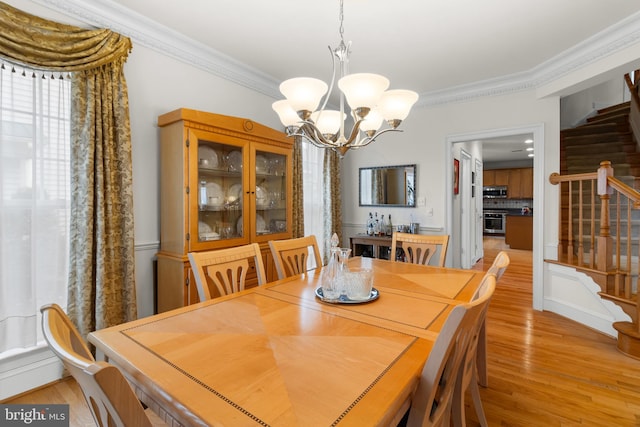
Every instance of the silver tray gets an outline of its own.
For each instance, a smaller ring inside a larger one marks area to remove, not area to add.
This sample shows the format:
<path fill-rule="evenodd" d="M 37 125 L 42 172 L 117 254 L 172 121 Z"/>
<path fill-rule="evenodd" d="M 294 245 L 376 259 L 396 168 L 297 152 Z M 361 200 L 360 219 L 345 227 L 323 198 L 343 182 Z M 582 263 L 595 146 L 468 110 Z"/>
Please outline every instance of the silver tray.
<path fill-rule="evenodd" d="M 353 300 L 349 299 L 346 295 L 342 295 L 336 300 L 328 300 L 324 298 L 322 287 L 318 287 L 315 291 L 315 295 L 321 300 L 328 303 L 343 304 L 356 304 L 367 303 L 376 300 L 379 296 L 379 292 L 376 288 L 372 288 L 370 295 L 368 299 L 360 300 Z"/>

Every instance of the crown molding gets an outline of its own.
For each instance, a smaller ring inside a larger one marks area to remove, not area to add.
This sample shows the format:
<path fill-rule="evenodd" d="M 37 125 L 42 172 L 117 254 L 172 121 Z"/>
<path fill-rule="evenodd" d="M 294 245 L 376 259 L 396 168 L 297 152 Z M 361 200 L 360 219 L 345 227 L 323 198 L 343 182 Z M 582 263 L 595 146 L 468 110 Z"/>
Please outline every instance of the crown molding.
<path fill-rule="evenodd" d="M 127 36 L 144 46 L 208 72 L 219 77 L 276 99 L 281 97 L 278 88 L 279 82 L 273 77 L 218 51 L 185 36 L 142 15 L 132 11 L 110 0 L 103 0 L 99 2 L 92 0 L 31 0 L 36 3 L 67 15 L 93 26 L 107 28 Z M 527 71 L 430 92 L 421 93 L 416 107 L 422 107 L 469 101 L 478 98 L 503 95 L 537 88 L 552 81 L 637 43 L 640 39 L 640 13 L 636 13 L 578 44 L 545 62 Z"/>
<path fill-rule="evenodd" d="M 422 93 L 416 106 L 429 106 L 467 101 L 477 98 L 501 95 L 538 88 L 583 67 L 587 66 L 615 53 L 634 45 L 640 41 L 640 12 L 634 14 L 572 47 L 528 71 L 523 72 L 449 88 L 437 91 Z"/>
<path fill-rule="evenodd" d="M 233 58 L 181 34 L 142 15 L 132 11 L 115 2 L 108 0 L 97 2 L 93 0 L 31 0 L 36 3 L 96 27 L 107 28 L 129 37 L 136 43 L 157 51 L 168 56 L 201 69 L 219 77 L 243 86 L 273 98 L 280 97 L 278 88 L 279 82 L 272 77 Z"/>

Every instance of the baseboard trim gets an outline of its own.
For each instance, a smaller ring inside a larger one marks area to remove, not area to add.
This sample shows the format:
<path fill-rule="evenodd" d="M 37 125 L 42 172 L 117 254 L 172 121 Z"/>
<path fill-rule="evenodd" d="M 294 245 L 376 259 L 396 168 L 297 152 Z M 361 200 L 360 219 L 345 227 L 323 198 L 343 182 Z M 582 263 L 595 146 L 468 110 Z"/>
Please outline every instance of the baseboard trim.
<path fill-rule="evenodd" d="M 63 377 L 63 366 L 59 358 L 52 353 L 47 346 L 39 346 L 18 354 L 0 360 L 0 403 L 21 394 L 58 380 Z"/>

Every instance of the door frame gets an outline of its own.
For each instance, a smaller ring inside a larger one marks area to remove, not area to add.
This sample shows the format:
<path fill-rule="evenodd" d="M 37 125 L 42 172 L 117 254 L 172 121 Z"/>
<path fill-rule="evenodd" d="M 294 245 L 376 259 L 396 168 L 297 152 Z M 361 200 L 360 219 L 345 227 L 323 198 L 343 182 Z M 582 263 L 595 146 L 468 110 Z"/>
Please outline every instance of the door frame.
<path fill-rule="evenodd" d="M 544 306 L 543 280 L 544 262 L 543 254 L 544 244 L 543 232 L 544 222 L 544 188 L 545 184 L 544 167 L 545 152 L 544 135 L 544 123 L 540 123 L 511 128 L 506 128 L 451 134 L 445 138 L 445 176 L 452 176 L 453 170 L 453 152 L 455 143 L 505 136 L 529 133 L 533 135 L 533 145 L 535 154 L 534 161 L 533 240 L 533 258 L 532 262 L 533 272 L 533 287 L 532 291 L 533 309 L 542 310 Z M 447 179 L 445 183 L 445 232 L 451 236 L 453 232 L 453 180 Z"/>

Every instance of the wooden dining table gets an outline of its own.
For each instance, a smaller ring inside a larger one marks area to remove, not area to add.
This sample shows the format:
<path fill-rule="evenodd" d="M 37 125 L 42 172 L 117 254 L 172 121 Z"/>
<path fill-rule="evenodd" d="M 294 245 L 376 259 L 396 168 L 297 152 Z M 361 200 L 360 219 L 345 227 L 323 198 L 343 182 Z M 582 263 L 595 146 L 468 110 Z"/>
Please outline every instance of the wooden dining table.
<path fill-rule="evenodd" d="M 373 285 L 380 295 L 375 300 L 360 304 L 323 302 L 315 294 L 321 283 L 322 269 L 311 270 L 305 274 L 90 333 L 89 340 L 103 358 L 121 369 L 143 401 L 172 425 L 279 426 L 366 426 L 388 425 L 410 398 L 418 383 L 421 371 L 447 315 L 455 305 L 470 300 L 483 275 L 480 271 L 424 266 L 355 256 L 349 260 L 349 269 L 371 268 L 374 274 Z"/>

